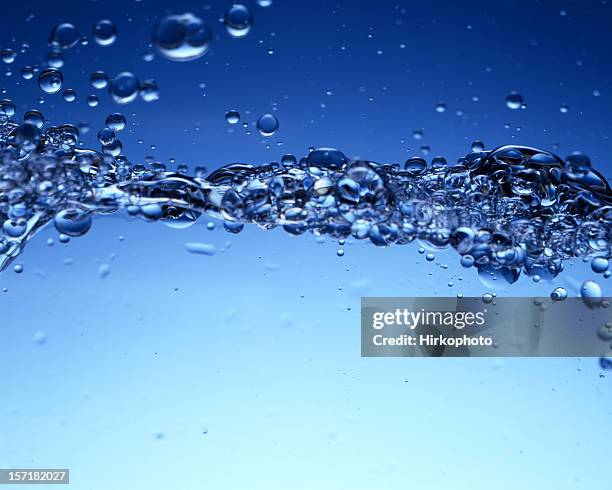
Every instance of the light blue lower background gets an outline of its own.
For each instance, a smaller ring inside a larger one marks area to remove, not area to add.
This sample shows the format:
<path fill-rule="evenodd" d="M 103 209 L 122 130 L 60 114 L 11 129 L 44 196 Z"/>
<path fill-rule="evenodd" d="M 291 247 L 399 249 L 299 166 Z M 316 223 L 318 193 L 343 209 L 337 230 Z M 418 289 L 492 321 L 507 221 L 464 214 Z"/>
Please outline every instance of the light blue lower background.
<path fill-rule="evenodd" d="M 95 219 L 91 233 L 66 245 L 46 246 L 46 238 L 56 233 L 50 228 L 33 241 L 20 261 L 26 268 L 22 276 L 9 271 L 1 276 L 0 306 L 3 312 L 0 352 L 0 464 L 4 467 L 69 467 L 74 489 L 192 489 L 483 488 L 599 488 L 608 479 L 604 463 L 610 439 L 611 392 L 609 376 L 602 379 L 595 359 L 362 359 L 359 355 L 359 299 L 361 295 L 480 294 L 487 290 L 470 270 L 461 269 L 453 252 L 439 253 L 432 264 L 417 253 L 417 244 L 379 249 L 367 244 L 346 244 L 344 257 L 336 256 L 337 243 L 318 243 L 314 236 L 291 237 L 280 231 L 268 232 L 251 227 L 238 236 L 204 228 L 207 219 L 184 231 L 117 217 Z M 211 257 L 187 253 L 182 243 L 197 240 L 229 248 Z M 525 277 L 520 293 L 548 294 L 551 284 L 531 284 Z M 104 280 L 97 276 L 100 263 L 110 264 L 111 272 Z M 37 331 L 45 331 L 47 342 L 41 345 L 33 340 Z M 594 335 L 594 326 L 583 326 L 586 335 Z M 582 268 L 572 274 L 587 275 Z"/>

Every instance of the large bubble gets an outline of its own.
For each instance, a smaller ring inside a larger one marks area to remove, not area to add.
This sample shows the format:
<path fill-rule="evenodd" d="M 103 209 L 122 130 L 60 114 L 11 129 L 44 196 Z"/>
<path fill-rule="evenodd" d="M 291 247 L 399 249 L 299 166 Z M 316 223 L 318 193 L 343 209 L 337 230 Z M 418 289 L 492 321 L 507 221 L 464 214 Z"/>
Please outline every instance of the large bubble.
<path fill-rule="evenodd" d="M 158 22 L 154 29 L 152 38 L 154 47 L 166 58 L 173 61 L 189 61 L 197 59 L 204 55 L 208 51 L 212 38 L 212 31 L 208 24 L 198 17 L 190 13 L 186 13 L 181 15 L 170 15 L 163 18 Z"/>

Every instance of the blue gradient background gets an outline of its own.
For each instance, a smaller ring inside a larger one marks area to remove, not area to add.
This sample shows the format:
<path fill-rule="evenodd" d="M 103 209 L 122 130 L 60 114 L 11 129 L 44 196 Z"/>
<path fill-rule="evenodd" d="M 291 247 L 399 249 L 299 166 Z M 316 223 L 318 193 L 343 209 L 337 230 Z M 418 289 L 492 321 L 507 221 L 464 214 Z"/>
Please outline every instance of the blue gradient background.
<path fill-rule="evenodd" d="M 349 240 L 341 258 L 333 241 L 247 227 L 239 236 L 205 228 L 208 218 L 183 231 L 118 215 L 96 219 L 90 234 L 66 244 L 45 245 L 57 232 L 48 228 L 32 241 L 19 261 L 25 273 L 4 272 L 0 277 L 0 309 L 0 467 L 70 467 L 74 489 L 263 489 L 412 488 L 429 489 L 604 488 L 610 480 L 605 461 L 611 435 L 612 389 L 594 359 L 362 359 L 359 355 L 359 300 L 360 296 L 479 295 L 488 291 L 471 270 L 462 270 L 453 251 L 436 253 L 436 262 L 426 262 L 415 245 L 382 249 Z M 213 168 L 232 162 L 267 163 L 286 153 L 305 154 L 310 146 L 330 146 L 380 162 L 402 161 L 418 153 L 422 143 L 452 161 L 468 152 L 472 140 L 481 139 L 490 147 L 513 143 L 543 147 L 564 156 L 580 148 L 609 179 L 612 168 L 610 153 L 612 6 L 605 2 L 522 2 L 280 1 L 265 9 L 247 1 L 256 22 L 247 38 L 232 40 L 218 21 L 231 2 L 108 1 L 3 3 L 0 47 L 18 49 L 24 41 L 32 46 L 13 63 L 11 76 L 0 75 L 0 86 L 18 105 L 18 118 L 29 108 L 41 109 L 52 123 L 88 121 L 93 130 L 82 137 L 88 147 L 99 148 L 94 137 L 109 112 L 122 111 L 129 125 L 119 136 L 131 161 L 146 159 Z M 77 89 L 77 103 L 65 103 L 60 95 L 46 96 L 18 74 L 21 66 L 42 62 L 50 29 L 61 21 L 74 22 L 84 35 L 101 18 L 112 18 L 120 33 L 115 45 L 75 47 L 65 53 L 64 87 Z M 160 15 L 189 11 L 208 19 L 217 35 L 210 52 L 194 62 L 144 61 L 153 24 Z M 117 106 L 87 82 L 94 69 L 113 75 L 124 70 L 158 81 L 162 98 L 156 102 Z M 587 264 L 573 264 L 553 283 L 533 283 L 526 278 L 498 295 L 548 295 L 555 285 L 567 286 L 574 295 L 583 279 L 594 278 Z M 279 133 L 265 140 L 252 127 L 259 115 L 273 111 L 280 121 Z M 212 257 L 187 254 L 184 242 L 209 242 L 224 250 Z M 514 89 L 523 95 L 527 109 L 512 111 L 505 106 L 504 97 Z M 226 124 L 223 114 L 238 109 L 251 132 Z M 94 92 L 100 96 L 100 106 L 90 109 L 84 99 Z M 111 272 L 104 280 L 96 273 L 100 264 L 109 264 Z M 41 346 L 32 337 L 42 330 L 48 340 Z M 421 142 L 410 136 L 419 127 L 426 132 Z M 438 100 L 447 103 L 446 113 L 434 111 Z M 594 335 L 595 325 L 582 325 L 586 335 Z"/>

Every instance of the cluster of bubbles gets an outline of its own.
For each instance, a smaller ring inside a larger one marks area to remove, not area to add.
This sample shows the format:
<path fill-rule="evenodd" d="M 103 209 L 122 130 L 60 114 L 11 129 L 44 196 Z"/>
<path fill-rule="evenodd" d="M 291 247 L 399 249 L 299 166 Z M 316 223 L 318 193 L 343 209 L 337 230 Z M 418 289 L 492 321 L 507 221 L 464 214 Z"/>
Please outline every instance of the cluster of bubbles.
<path fill-rule="evenodd" d="M 81 37 L 76 26 L 70 23 L 61 23 L 51 31 L 48 42 L 50 50 L 46 58 L 46 63 L 42 68 L 37 65 L 23 67 L 21 71 L 22 78 L 29 81 L 37 74 L 36 80 L 39 88 L 46 94 L 56 94 L 64 88 L 64 77 L 61 69 L 64 64 L 62 51 L 70 49 L 79 43 L 86 45 L 88 37 Z M 134 101 L 140 95 L 141 99 L 147 102 L 159 99 L 159 90 L 156 80 L 148 79 L 141 81 L 131 72 L 121 72 L 111 79 L 104 72 L 96 71 L 91 74 L 90 83 L 94 89 L 107 89 L 113 101 L 119 104 L 126 104 Z M 111 20 L 102 19 L 93 27 L 92 37 L 99 46 L 108 46 L 113 44 L 117 37 L 117 28 Z M 74 102 L 78 96 L 73 88 L 65 88 L 62 93 L 63 99 L 68 102 Z M 16 55 L 11 49 L 2 51 L 1 58 L 6 63 L 12 63 Z M 86 97 L 86 101 L 89 106 L 94 107 L 98 105 L 99 99 L 97 95 L 93 94 Z"/>
<path fill-rule="evenodd" d="M 111 114 L 98 135 L 102 152 L 77 148 L 79 130 L 72 125 L 52 126 L 43 132 L 44 117 L 37 111 L 29 111 L 20 125 L 4 113 L 0 117 L 0 220 L 3 224 L 0 239 L 0 264 L 7 265 L 21 250 L 24 243 L 40 227 L 52 221 L 60 233 L 73 237 L 88 230 L 92 214 L 125 208 L 131 214 L 176 225 L 191 224 L 203 212 L 223 219 L 228 232 L 239 232 L 245 223 L 253 223 L 265 228 L 282 227 L 291 234 L 310 232 L 340 240 L 351 237 L 381 246 L 419 241 L 431 249 L 453 248 L 460 254 L 462 266 L 476 269 L 484 280 L 513 284 L 522 273 L 537 280 L 554 278 L 563 270 L 565 260 L 580 257 L 591 261 L 593 271 L 609 276 L 609 261 L 612 254 L 612 190 L 583 153 L 574 153 L 564 160 L 549 152 L 528 147 L 506 146 L 488 152 L 481 143 L 473 145 L 473 151 L 452 166 L 439 156 L 429 163 L 417 156 L 402 164 L 381 164 L 364 160 L 352 161 L 336 149 L 316 149 L 301 159 L 286 154 L 280 162 L 261 166 L 235 164 L 223 167 L 204 178 L 201 172 L 192 178 L 185 172 L 168 172 L 162 164 L 133 164 L 124 157 L 116 134 L 127 125 L 120 113 Z M 256 123 L 264 135 L 276 130 L 279 121 L 267 114 Z"/>

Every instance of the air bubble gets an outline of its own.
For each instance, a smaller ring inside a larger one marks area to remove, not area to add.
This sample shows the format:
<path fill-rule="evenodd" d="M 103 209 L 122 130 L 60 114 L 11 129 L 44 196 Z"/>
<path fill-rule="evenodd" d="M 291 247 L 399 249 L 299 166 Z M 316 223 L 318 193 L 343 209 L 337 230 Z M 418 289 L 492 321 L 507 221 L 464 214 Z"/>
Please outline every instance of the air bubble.
<path fill-rule="evenodd" d="M 551 292 L 550 296 L 553 301 L 562 301 L 566 299 L 568 294 L 566 289 L 562 287 L 557 287 Z"/>
<path fill-rule="evenodd" d="M 91 74 L 90 78 L 90 82 L 93 87 L 97 89 L 103 89 L 107 87 L 109 82 L 108 77 L 104 72 L 100 71 L 96 71 Z"/>
<path fill-rule="evenodd" d="M 45 93 L 50 94 L 54 94 L 58 92 L 61 88 L 63 83 L 63 77 L 62 73 L 58 70 L 54 68 L 49 68 L 40 73 L 38 80 L 38 85 Z"/>
<path fill-rule="evenodd" d="M 523 106 L 524 100 L 523 102 L 523 97 L 519 94 L 515 92 L 511 92 L 506 98 L 506 106 L 511 109 L 515 110 L 519 109 Z"/>
<path fill-rule="evenodd" d="M 181 15 L 170 15 L 165 17 L 158 22 L 153 31 L 153 44 L 158 51 L 166 58 L 173 61 L 189 61 L 197 59 L 204 55 L 208 51 L 212 38 L 212 30 L 203 20 L 190 13 L 186 13 Z"/>
<path fill-rule="evenodd" d="M 75 101 L 76 97 L 76 91 L 73 89 L 65 89 L 63 93 L 63 99 L 68 102 L 71 102 Z"/>
<path fill-rule="evenodd" d="M 49 45 L 55 48 L 68 49 L 76 45 L 79 40 L 79 33 L 77 28 L 72 23 L 62 23 L 55 27 L 52 31 L 49 38 Z"/>
<path fill-rule="evenodd" d="M 580 294 L 583 301 L 589 308 L 595 308 L 600 306 L 602 302 L 603 298 L 601 287 L 595 282 L 590 280 L 586 280 L 582 285 L 580 290 Z"/>
<path fill-rule="evenodd" d="M 135 100 L 138 95 L 140 88 L 137 78 L 130 72 L 122 72 L 112 79 L 109 85 L 109 92 L 112 98 L 116 103 L 123 104 L 129 103 Z"/>
<path fill-rule="evenodd" d="M 233 110 L 229 110 L 231 111 L 226 112 L 225 117 L 227 123 L 233 125 L 238 123 L 240 119 L 240 115 L 238 111 Z"/>
<path fill-rule="evenodd" d="M 257 122 L 257 127 L 258 131 L 262 136 L 269 137 L 275 134 L 279 127 L 279 123 L 277 119 L 274 115 L 270 114 L 265 114 L 259 118 Z"/>
<path fill-rule="evenodd" d="M 115 41 L 117 37 L 117 29 L 114 23 L 109 20 L 105 19 L 99 21 L 95 26 L 93 30 L 93 36 L 96 43 L 101 46 L 107 46 L 112 45 Z"/>
<path fill-rule="evenodd" d="M 232 37 L 238 38 L 246 36 L 249 32 L 253 23 L 253 19 L 250 11 L 244 4 L 236 3 L 231 6 L 225 15 L 224 22 L 226 29 Z"/>
<path fill-rule="evenodd" d="M 81 236 L 89 230 L 92 222 L 90 213 L 80 209 L 71 208 L 58 212 L 54 219 L 54 224 L 57 230 L 62 234 L 71 237 L 76 237 Z"/>
<path fill-rule="evenodd" d="M 126 118 L 122 114 L 118 113 L 114 113 L 107 116 L 105 123 L 107 127 L 115 131 L 119 131 L 123 130 L 126 124 Z"/>

